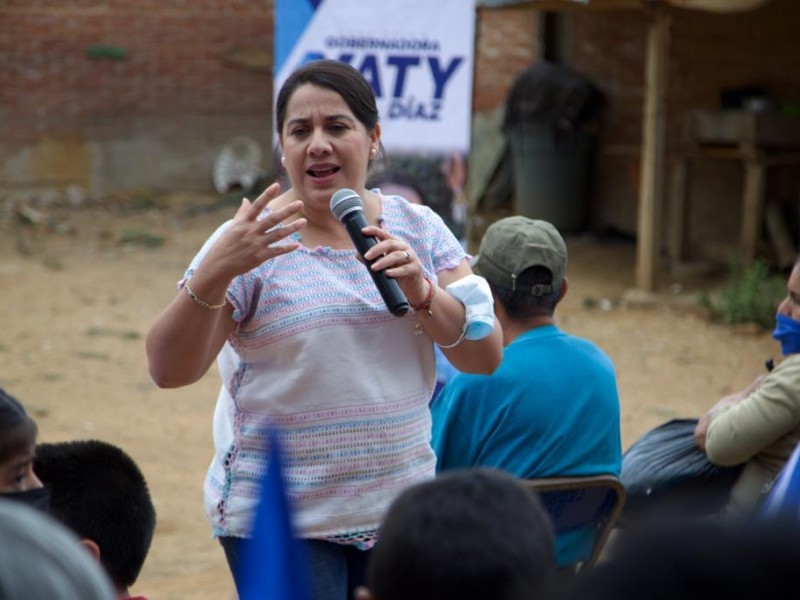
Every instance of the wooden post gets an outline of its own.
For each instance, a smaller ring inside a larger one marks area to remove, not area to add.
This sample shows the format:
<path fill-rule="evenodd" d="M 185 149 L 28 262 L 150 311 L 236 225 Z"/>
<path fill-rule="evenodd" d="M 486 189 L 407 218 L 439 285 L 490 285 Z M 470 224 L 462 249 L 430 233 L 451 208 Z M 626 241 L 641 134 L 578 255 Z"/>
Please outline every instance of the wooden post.
<path fill-rule="evenodd" d="M 637 250 L 637 287 L 646 291 L 656 291 L 661 245 L 661 236 L 664 160 L 664 99 L 670 16 L 664 6 L 655 6 L 654 17 L 649 28 L 646 45 L 643 123 L 642 129 L 643 143 L 641 158 L 641 178 L 638 205 Z"/>
<path fill-rule="evenodd" d="M 764 203 L 764 191 L 765 169 L 764 164 L 752 152 L 750 157 L 745 162 L 745 171 L 741 231 L 741 257 L 743 266 L 748 267 L 754 263 L 757 254 L 758 244 L 761 237 L 761 229 L 763 221 Z"/>
<path fill-rule="evenodd" d="M 668 243 L 669 261 L 671 269 L 677 269 L 683 260 L 687 225 L 686 212 L 688 189 L 688 181 L 689 161 L 686 156 L 677 156 L 672 168 L 671 189 L 671 198 L 669 208 L 668 235 Z"/>

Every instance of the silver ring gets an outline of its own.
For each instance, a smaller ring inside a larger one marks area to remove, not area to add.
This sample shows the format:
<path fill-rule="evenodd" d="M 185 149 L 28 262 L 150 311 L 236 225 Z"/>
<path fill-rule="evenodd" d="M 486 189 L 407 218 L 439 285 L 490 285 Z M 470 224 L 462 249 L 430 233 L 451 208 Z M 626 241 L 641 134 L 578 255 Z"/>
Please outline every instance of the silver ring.
<path fill-rule="evenodd" d="M 411 257 L 409 252 L 408 251 L 404 251 L 404 255 L 405 255 L 406 262 L 410 262 L 411 261 Z"/>

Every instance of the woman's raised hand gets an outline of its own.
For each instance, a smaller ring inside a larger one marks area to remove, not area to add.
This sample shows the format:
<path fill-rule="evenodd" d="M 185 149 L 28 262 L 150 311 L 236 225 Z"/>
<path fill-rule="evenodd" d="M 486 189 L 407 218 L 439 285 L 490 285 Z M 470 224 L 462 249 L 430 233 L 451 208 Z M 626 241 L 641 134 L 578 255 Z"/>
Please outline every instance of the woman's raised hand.
<path fill-rule="evenodd" d="M 306 218 L 298 218 L 286 224 L 281 223 L 300 212 L 303 206 L 302 201 L 294 201 L 281 208 L 275 210 L 263 219 L 258 218 L 271 200 L 278 196 L 280 189 L 279 183 L 272 183 L 253 203 L 244 197 L 241 205 L 227 228 L 210 250 L 204 262 L 207 268 L 213 268 L 221 275 L 231 278 L 247 272 L 274 257 L 293 251 L 300 245 L 297 241 L 278 245 L 274 243 L 290 236 L 306 225 Z"/>

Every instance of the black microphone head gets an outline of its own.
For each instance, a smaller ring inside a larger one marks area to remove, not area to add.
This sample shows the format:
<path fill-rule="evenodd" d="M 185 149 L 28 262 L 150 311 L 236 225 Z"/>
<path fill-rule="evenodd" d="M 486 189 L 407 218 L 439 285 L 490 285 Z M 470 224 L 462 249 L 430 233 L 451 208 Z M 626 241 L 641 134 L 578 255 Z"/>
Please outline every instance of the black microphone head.
<path fill-rule="evenodd" d="M 355 191 L 351 189 L 344 188 L 337 191 L 332 195 L 330 203 L 331 211 L 336 218 L 341 221 L 346 215 L 355 210 L 363 210 L 363 201 Z"/>

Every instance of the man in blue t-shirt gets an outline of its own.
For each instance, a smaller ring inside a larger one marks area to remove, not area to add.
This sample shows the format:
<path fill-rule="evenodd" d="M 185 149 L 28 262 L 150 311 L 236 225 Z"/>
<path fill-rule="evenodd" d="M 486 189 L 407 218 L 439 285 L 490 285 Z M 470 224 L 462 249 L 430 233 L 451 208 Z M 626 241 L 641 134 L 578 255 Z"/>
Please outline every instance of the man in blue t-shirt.
<path fill-rule="evenodd" d="M 614 367 L 609 357 L 590 341 L 564 333 L 555 325 L 554 310 L 567 292 L 567 246 L 556 228 L 547 222 L 516 216 L 499 220 L 487 229 L 474 264 L 489 284 L 494 297 L 495 314 L 504 332 L 504 356 L 501 364 L 492 375 L 457 374 L 432 403 L 432 444 L 437 456 L 437 471 L 475 466 L 499 467 L 521 478 L 563 477 L 621 473 L 620 409 Z M 574 531 L 556 536 L 557 563 L 563 567 L 586 559 L 591 549 L 593 532 Z"/>

